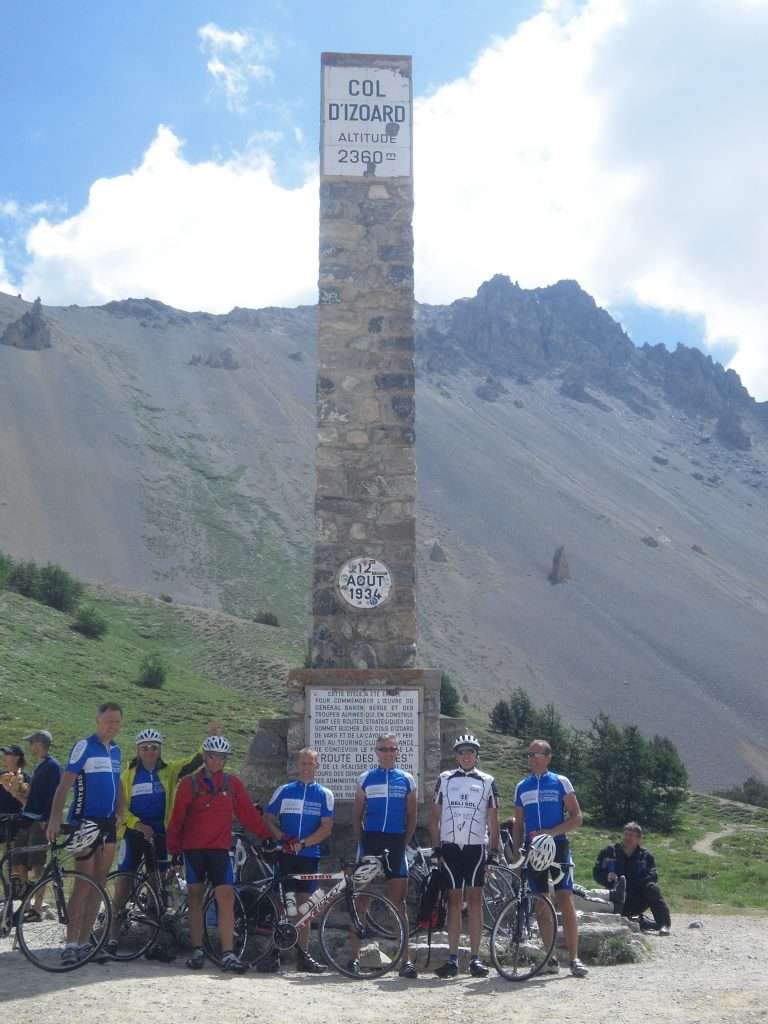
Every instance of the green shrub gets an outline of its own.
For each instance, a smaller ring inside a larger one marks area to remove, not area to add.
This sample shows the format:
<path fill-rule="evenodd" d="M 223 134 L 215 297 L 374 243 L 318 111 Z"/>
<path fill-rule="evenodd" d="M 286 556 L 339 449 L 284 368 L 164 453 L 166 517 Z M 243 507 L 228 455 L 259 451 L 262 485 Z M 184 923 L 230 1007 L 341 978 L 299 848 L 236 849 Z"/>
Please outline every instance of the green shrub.
<path fill-rule="evenodd" d="M 39 576 L 39 568 L 33 561 L 12 563 L 7 576 L 6 585 L 7 589 L 29 599 L 38 599 Z"/>
<path fill-rule="evenodd" d="M 4 589 L 13 564 L 12 558 L 0 550 L 0 590 Z"/>
<path fill-rule="evenodd" d="M 66 613 L 72 613 L 76 608 L 84 590 L 82 583 L 76 578 L 57 565 L 48 564 L 38 570 L 37 600 L 53 608 Z"/>
<path fill-rule="evenodd" d="M 262 624 L 275 627 L 279 627 L 279 621 L 277 616 L 271 612 L 259 611 L 254 618 L 254 623 Z"/>
<path fill-rule="evenodd" d="M 632 942 L 628 936 L 610 936 L 599 943 L 594 960 L 597 965 L 606 966 L 639 962 L 643 957 L 642 951 L 636 943 Z"/>
<path fill-rule="evenodd" d="M 85 636 L 93 638 L 99 638 L 105 634 L 108 628 L 108 622 L 93 605 L 83 605 L 79 609 L 71 628 Z"/>
<path fill-rule="evenodd" d="M 138 684 L 144 687 L 158 689 L 162 687 L 166 679 L 167 673 L 167 668 L 161 656 L 155 652 L 146 656 L 142 662 L 139 671 Z"/>

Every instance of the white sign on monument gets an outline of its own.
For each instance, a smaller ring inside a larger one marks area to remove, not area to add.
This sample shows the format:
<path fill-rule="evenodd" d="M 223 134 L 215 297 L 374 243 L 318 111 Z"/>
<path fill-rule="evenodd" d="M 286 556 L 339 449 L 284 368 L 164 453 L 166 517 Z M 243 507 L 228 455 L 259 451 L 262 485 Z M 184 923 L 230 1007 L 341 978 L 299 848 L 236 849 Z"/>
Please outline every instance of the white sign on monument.
<path fill-rule="evenodd" d="M 419 793 L 421 788 L 420 689 L 402 689 L 348 688 L 328 689 L 311 686 L 307 688 L 309 708 L 308 743 L 319 752 L 318 782 L 330 788 L 338 800 L 353 800 L 360 773 L 378 764 L 373 747 L 378 736 L 390 732 L 397 737 L 399 748 L 398 767 L 413 774 Z"/>
<path fill-rule="evenodd" d="M 384 603 L 389 596 L 392 588 L 392 576 L 386 565 L 376 559 L 359 557 L 347 561 L 339 572 L 338 583 L 340 593 L 347 604 L 358 609 L 373 609 Z"/>
<path fill-rule="evenodd" d="M 322 109 L 321 174 L 345 176 L 412 177 L 412 114 L 411 79 L 395 61 L 388 66 L 383 58 L 368 65 L 354 66 L 330 62 L 333 55 L 324 55 L 322 74 Z"/>

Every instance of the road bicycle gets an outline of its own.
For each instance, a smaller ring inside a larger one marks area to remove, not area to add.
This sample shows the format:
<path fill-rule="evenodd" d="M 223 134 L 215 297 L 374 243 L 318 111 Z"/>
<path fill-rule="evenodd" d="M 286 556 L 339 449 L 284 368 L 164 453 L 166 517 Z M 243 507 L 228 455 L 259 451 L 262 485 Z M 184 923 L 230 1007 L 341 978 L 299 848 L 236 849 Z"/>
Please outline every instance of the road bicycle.
<path fill-rule="evenodd" d="M 378 978 L 397 967 L 405 948 L 405 928 L 397 909 L 386 897 L 365 887 L 386 873 L 386 854 L 366 857 L 351 870 L 342 860 L 339 872 L 296 873 L 235 887 L 235 952 L 250 966 L 258 966 L 276 951 L 288 951 L 298 944 L 299 929 L 315 921 L 320 945 L 326 963 L 345 976 L 356 979 Z M 283 886 L 289 880 L 308 882 L 334 882 L 333 886 L 317 900 L 307 899 L 307 906 L 289 919 L 285 905 Z M 219 951 L 215 926 L 210 925 L 209 914 L 204 909 L 204 944 L 210 957 L 212 949 Z"/>
<path fill-rule="evenodd" d="M 521 871 L 517 890 L 498 913 L 491 932 L 490 947 L 492 962 L 501 976 L 510 981 L 517 982 L 528 980 L 540 973 L 549 961 L 556 941 L 557 919 L 555 907 L 547 895 L 532 892 L 529 887 L 527 862 L 529 851 L 523 848 L 517 861 L 511 865 L 512 869 Z"/>
<path fill-rule="evenodd" d="M 65 841 L 33 845 L 7 850 L 0 863 L 0 938 L 8 938 L 15 929 L 15 944 L 34 965 L 46 971 L 58 973 L 70 971 L 82 966 L 96 957 L 107 938 L 111 922 L 111 906 L 105 889 L 91 877 L 79 871 L 62 869 L 58 853 L 67 849 L 68 836 Z M 25 885 L 22 892 L 15 896 L 14 888 L 18 880 L 12 878 L 9 873 L 15 853 L 49 851 L 49 858 L 38 880 Z M 34 908 L 47 895 L 48 906 L 41 915 Z M 1 815 L 0 821 L 20 821 L 21 815 Z M 73 831 L 69 827 L 63 826 L 62 833 Z"/>

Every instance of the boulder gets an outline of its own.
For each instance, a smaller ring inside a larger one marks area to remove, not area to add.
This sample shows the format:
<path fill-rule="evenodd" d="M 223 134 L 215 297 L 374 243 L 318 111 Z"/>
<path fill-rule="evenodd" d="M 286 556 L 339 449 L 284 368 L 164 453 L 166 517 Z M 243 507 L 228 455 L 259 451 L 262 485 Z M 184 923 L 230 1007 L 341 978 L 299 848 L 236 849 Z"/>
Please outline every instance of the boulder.
<path fill-rule="evenodd" d="M 564 545 L 560 545 L 556 550 L 553 557 L 552 567 L 548 577 L 549 580 L 553 585 L 565 582 L 571 578 L 570 573 L 569 565 L 566 557 Z"/>
<path fill-rule="evenodd" d="M 441 563 L 446 563 L 448 560 L 445 552 L 439 541 L 435 540 L 432 545 L 429 556 L 431 561 Z"/>

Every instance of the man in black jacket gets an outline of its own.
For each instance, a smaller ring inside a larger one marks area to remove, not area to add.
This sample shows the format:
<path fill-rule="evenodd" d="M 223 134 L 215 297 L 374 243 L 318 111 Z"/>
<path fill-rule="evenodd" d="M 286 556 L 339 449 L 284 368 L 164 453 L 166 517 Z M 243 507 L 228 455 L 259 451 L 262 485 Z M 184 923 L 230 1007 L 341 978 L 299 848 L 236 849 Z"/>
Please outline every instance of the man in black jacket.
<path fill-rule="evenodd" d="M 658 878 L 653 855 L 640 845 L 642 837 L 642 828 L 637 822 L 631 821 L 624 826 L 622 842 L 607 846 L 599 852 L 593 870 L 593 878 L 601 885 L 613 890 L 622 875 L 626 878 L 626 894 L 622 906 L 616 906 L 622 915 L 628 917 L 639 915 L 646 909 L 650 909 L 654 919 L 656 931 L 663 935 L 668 935 L 671 927 L 670 913 L 657 883 Z"/>

